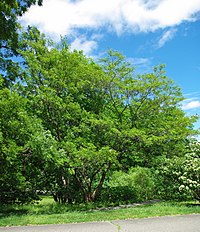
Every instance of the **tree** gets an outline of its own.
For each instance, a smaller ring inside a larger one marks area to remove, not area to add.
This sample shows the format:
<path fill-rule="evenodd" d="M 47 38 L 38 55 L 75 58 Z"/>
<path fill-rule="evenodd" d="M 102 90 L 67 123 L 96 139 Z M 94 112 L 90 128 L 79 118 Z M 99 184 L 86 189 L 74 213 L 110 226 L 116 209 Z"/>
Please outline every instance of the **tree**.
<path fill-rule="evenodd" d="M 193 122 L 198 118 L 194 117 L 187 117 L 181 109 L 180 104 L 183 99 L 180 89 L 165 75 L 165 71 L 163 65 L 154 68 L 152 73 L 134 76 L 134 69 L 130 64 L 126 62 L 125 57 L 117 52 L 111 50 L 108 52 L 108 56 L 100 61 L 107 77 L 105 85 L 105 89 L 107 96 L 107 113 L 115 118 L 115 122 L 120 133 L 113 148 L 120 152 L 121 162 L 125 161 L 124 166 L 140 165 L 147 166 L 153 165 L 154 160 L 157 156 L 164 155 L 168 156 L 168 157 L 181 154 L 182 150 L 186 145 L 186 138 L 196 132 L 192 130 Z"/>
<path fill-rule="evenodd" d="M 40 5 L 42 4 L 42 0 L 28 0 L 24 1 L 18 0 L 2 0 L 0 4 L 0 35 L 1 47 L 6 46 L 6 42 L 11 39 L 13 43 L 13 45 L 16 45 L 18 38 L 18 34 L 17 30 L 19 29 L 19 25 L 17 21 L 17 17 L 23 15 L 31 5 L 36 4 Z"/>
<path fill-rule="evenodd" d="M 37 190 L 49 190 L 49 182 L 51 179 L 47 175 L 53 170 L 59 167 L 64 152 L 59 148 L 57 143 L 49 131 L 44 130 L 40 119 L 27 110 L 30 103 L 28 99 L 21 96 L 14 90 L 10 90 L 7 88 L 1 86 L 0 91 L 0 159 L 1 163 L 0 172 L 0 188 L 1 186 L 0 201 L 3 203 L 26 203 L 34 200 L 38 200 Z"/>
<path fill-rule="evenodd" d="M 74 144 L 70 144 L 66 143 L 66 149 L 68 153 L 70 161 L 69 162 L 70 168 L 73 174 L 78 186 L 81 191 L 83 195 L 83 199 L 85 202 L 94 201 L 96 200 L 99 194 L 105 180 L 106 176 L 109 172 L 111 167 L 117 163 L 117 153 L 113 150 L 108 147 L 103 147 L 99 150 L 92 144 L 85 144 L 84 143 L 85 147 L 74 147 Z"/>
<path fill-rule="evenodd" d="M 21 27 L 19 23 L 17 22 L 17 18 L 23 15 L 31 5 L 37 4 L 40 5 L 42 4 L 42 0 L 25 0 L 27 1 L 19 0 L 1 0 L 0 5 L 0 70 L 0 74 L 5 80 L 3 84 L 6 86 L 10 86 L 20 75 L 20 71 L 19 64 L 17 61 L 16 57 L 19 57 L 20 54 L 16 51 L 19 47 L 18 42 L 18 31 Z"/>
<path fill-rule="evenodd" d="M 108 172 L 117 162 L 117 152 L 111 148 L 115 132 L 112 120 L 103 113 L 104 105 L 103 91 L 99 88 L 102 86 L 101 79 L 103 73 L 100 67 L 91 60 L 87 58 L 80 52 L 75 51 L 71 52 L 65 41 L 62 41 L 60 47 L 49 49 L 48 46 L 49 41 L 35 28 L 28 28 L 21 41 L 22 49 L 21 53 L 25 59 L 26 65 L 24 71 L 23 85 L 19 84 L 17 88 L 21 95 L 29 99 L 30 103 L 29 111 L 41 119 L 45 129 L 50 131 L 53 137 L 58 143 L 60 148 L 65 151 L 65 158 L 60 157 L 63 165 L 54 169 L 54 175 L 61 174 L 57 179 L 57 186 L 59 186 L 57 194 L 63 193 L 62 199 L 72 198 L 73 194 L 68 191 L 74 183 L 74 179 L 82 193 L 85 201 L 92 201 L 96 199 Z"/>
<path fill-rule="evenodd" d="M 0 201 L 3 203 L 11 203 L 16 202 L 23 203 L 37 198 L 35 192 L 35 190 L 31 184 L 31 179 L 28 180 L 24 174 L 24 170 L 30 165 L 29 163 L 26 167 L 23 162 L 26 157 L 30 155 L 26 146 L 28 142 L 32 135 L 37 131 L 41 129 L 38 119 L 32 115 L 29 115 L 26 110 L 26 105 L 27 101 L 15 92 L 11 91 L 7 88 L 2 88 L 2 83 L 3 81 L 1 77 L 0 98 L 0 159 L 1 163 L 0 172 L 0 188 L 1 186 Z"/>
<path fill-rule="evenodd" d="M 183 150 L 187 136 L 193 134 L 192 125 L 194 119 L 185 116 L 179 105 L 182 98 L 181 92 L 165 74 L 162 66 L 156 67 L 152 73 L 135 76 L 133 67 L 128 63 L 122 55 L 117 52 L 109 51 L 107 57 L 98 64 L 86 57 L 82 52 L 72 51 L 65 40 L 60 41 L 59 46 L 54 44 L 36 29 L 30 27 L 22 36 L 20 42 L 21 49 L 17 51 L 24 57 L 24 63 L 21 70 L 21 77 L 23 81 L 18 83 L 13 86 L 20 96 L 28 100 L 27 111 L 41 120 L 44 130 L 49 132 L 52 137 L 53 145 L 57 155 L 56 163 L 49 162 L 44 171 L 48 174 L 48 178 L 42 180 L 53 193 L 55 198 L 60 198 L 62 202 L 72 199 L 75 194 L 72 189 L 76 186 L 78 196 L 81 191 L 84 201 L 95 201 L 109 173 L 117 167 L 125 170 L 138 165 L 148 167 L 153 166 L 155 158 L 162 155 L 169 157 L 176 155 Z M 39 152 L 41 159 L 43 152 L 47 157 L 51 150 L 45 153 L 43 149 Z"/>

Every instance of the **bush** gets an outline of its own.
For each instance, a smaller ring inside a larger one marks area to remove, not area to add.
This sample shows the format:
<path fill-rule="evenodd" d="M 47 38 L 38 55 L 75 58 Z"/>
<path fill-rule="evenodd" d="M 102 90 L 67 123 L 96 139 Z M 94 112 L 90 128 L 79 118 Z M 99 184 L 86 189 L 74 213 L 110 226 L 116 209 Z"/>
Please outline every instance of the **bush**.
<path fill-rule="evenodd" d="M 114 187 L 106 187 L 101 190 L 101 193 L 98 199 L 98 201 L 112 203 L 135 202 L 137 198 L 136 193 L 134 188 L 127 186 L 118 186 Z"/>
<path fill-rule="evenodd" d="M 142 201 L 154 198 L 155 193 L 154 189 L 155 187 L 154 183 L 154 179 L 150 170 L 151 169 L 139 167 L 131 170 L 130 172 L 132 175 L 134 187 L 136 190 L 138 200 Z"/>
<path fill-rule="evenodd" d="M 163 199 L 170 200 L 185 200 L 189 197 L 181 192 L 179 188 L 180 184 L 179 177 L 180 177 L 182 172 L 183 172 L 183 162 L 182 158 L 173 158 L 171 159 L 163 159 L 158 167 L 156 171 L 157 180 L 156 183 L 158 195 Z"/>
<path fill-rule="evenodd" d="M 3 173 L 0 177 L 0 200 L 1 204 L 15 204 L 13 203 L 19 204 L 23 204 L 32 202 L 40 200 L 36 192 L 32 187 L 31 185 L 20 172 L 14 174 L 12 171 L 13 168 L 13 171 L 15 167 L 10 166 L 12 167 L 12 169 L 10 167 L 11 173 Z"/>
<path fill-rule="evenodd" d="M 200 145 L 199 141 L 194 143 L 190 144 L 189 151 L 184 157 L 177 157 L 170 159 L 163 159 L 159 166 L 157 170 L 157 186 L 160 196 L 165 199 L 186 200 L 192 199 L 200 200 Z"/>
<path fill-rule="evenodd" d="M 20 204 L 26 204 L 32 202 L 39 201 L 40 199 L 36 192 L 29 190 L 25 190 L 23 191 L 19 189 L 13 189 L 12 191 L 8 191 L 2 190 L 0 194 L 0 200 L 1 204 L 15 204 L 13 203 Z"/>
<path fill-rule="evenodd" d="M 136 167 L 138 168 L 134 168 L 130 169 L 128 173 L 122 172 L 123 171 L 114 172 L 110 179 L 108 183 L 108 187 L 103 190 L 104 191 L 103 195 L 105 196 L 105 199 L 112 199 L 112 201 L 118 200 L 121 201 L 130 201 L 134 202 L 148 200 L 148 199 L 152 199 L 154 196 L 154 182 L 153 177 L 151 172 L 149 168 Z"/>

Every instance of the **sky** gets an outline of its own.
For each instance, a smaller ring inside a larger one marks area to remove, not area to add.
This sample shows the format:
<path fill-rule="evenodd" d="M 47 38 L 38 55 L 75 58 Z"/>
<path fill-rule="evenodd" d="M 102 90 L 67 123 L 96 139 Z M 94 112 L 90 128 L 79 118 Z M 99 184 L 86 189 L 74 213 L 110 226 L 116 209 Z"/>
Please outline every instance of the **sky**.
<path fill-rule="evenodd" d="M 117 50 L 127 57 L 127 60 L 135 66 L 138 73 L 149 73 L 155 65 L 166 64 L 166 74 L 180 87 L 185 98 L 182 104 L 182 109 L 189 115 L 200 115 L 200 0 L 43 0 L 43 7 L 33 6 L 19 20 L 23 26 L 34 25 L 42 32 L 54 40 L 58 42 L 62 35 L 67 37 L 72 49 L 83 50 L 86 55 L 95 59 L 104 56 L 108 49 Z M 195 125 L 196 129 L 200 127 L 200 119 Z"/>

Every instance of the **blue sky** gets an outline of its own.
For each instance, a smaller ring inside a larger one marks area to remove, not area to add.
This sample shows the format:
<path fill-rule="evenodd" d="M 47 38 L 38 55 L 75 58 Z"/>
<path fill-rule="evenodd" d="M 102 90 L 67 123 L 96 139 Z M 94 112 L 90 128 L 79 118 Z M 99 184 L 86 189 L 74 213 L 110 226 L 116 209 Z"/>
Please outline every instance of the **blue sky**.
<path fill-rule="evenodd" d="M 43 0 L 43 7 L 32 6 L 26 14 L 19 20 L 24 26 L 29 25 L 35 25 L 43 32 L 57 42 L 61 36 L 67 36 L 73 50 L 74 49 L 83 50 L 85 54 L 95 59 L 104 55 L 106 51 L 111 48 L 119 51 L 125 55 L 130 62 L 136 67 L 138 72 L 150 72 L 153 66 L 160 64 L 166 64 L 166 71 L 168 76 L 174 80 L 177 85 L 181 87 L 183 93 L 186 99 L 183 103 L 183 108 L 189 115 L 200 114 L 200 0 L 102 0 Z M 200 119 L 195 126 L 200 128 Z"/>

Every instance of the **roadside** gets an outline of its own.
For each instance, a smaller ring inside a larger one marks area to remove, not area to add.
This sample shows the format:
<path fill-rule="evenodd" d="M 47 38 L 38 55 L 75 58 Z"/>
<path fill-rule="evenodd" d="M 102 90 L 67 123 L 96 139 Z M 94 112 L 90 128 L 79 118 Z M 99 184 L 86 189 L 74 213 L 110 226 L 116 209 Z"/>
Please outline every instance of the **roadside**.
<path fill-rule="evenodd" d="M 51 203 L 47 201 L 40 204 L 31 205 L 13 205 L 1 207 L 0 212 L 0 226 L 13 226 L 53 224 L 76 223 L 85 222 L 104 221 L 125 220 L 129 218 L 140 218 L 155 217 L 173 215 L 200 214 L 200 208 L 198 203 L 192 202 L 173 202 L 175 201 L 167 202 L 151 202 L 139 203 L 127 205 L 121 205 L 116 207 L 112 207 L 97 209 L 91 208 L 92 206 L 88 205 L 80 206 L 71 205 L 66 205 Z"/>
<path fill-rule="evenodd" d="M 48 232 L 90 232 L 134 232 L 177 232 L 200 232 L 200 214 L 193 214 L 195 215 L 168 216 L 152 218 L 139 219 L 119 220 L 103 222 L 78 223 L 58 225 L 29 226 L 9 227 L 0 227 L 0 232 Z"/>

